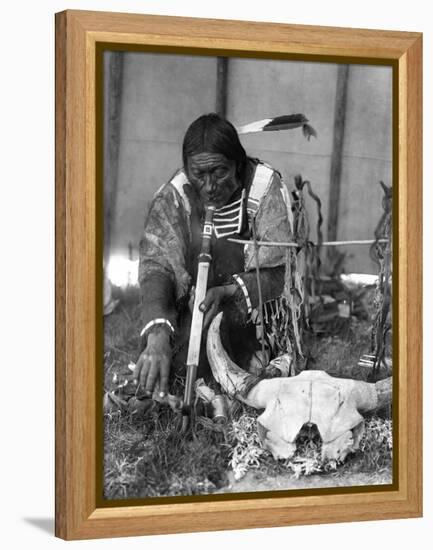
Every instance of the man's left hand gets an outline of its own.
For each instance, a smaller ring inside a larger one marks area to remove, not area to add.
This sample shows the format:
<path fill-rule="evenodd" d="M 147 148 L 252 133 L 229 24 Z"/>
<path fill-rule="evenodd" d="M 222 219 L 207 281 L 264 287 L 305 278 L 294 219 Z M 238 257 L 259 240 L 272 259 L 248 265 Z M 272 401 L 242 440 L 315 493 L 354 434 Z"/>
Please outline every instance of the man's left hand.
<path fill-rule="evenodd" d="M 222 309 L 222 305 L 224 301 L 232 297 L 238 287 L 234 284 L 220 286 L 214 287 L 208 290 L 204 301 L 200 304 L 199 308 L 204 314 L 203 329 L 206 330 L 217 313 Z"/>

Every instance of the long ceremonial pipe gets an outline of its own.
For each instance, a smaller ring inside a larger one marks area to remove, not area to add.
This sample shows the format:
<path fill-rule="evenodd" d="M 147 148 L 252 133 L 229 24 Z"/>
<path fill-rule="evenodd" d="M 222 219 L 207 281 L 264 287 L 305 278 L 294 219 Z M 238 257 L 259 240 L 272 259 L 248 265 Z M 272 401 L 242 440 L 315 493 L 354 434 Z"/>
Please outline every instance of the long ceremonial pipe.
<path fill-rule="evenodd" d="M 199 361 L 202 336 L 203 322 L 204 313 L 200 310 L 199 306 L 205 299 L 207 288 L 209 269 L 212 260 L 211 249 L 212 224 L 215 206 L 207 206 L 205 212 L 205 218 L 202 235 L 201 250 L 198 259 L 198 268 L 196 281 L 195 294 L 191 326 L 187 360 L 187 370 L 183 404 L 182 411 L 183 415 L 182 424 L 182 432 L 185 432 L 188 426 L 190 417 L 193 392 Z"/>

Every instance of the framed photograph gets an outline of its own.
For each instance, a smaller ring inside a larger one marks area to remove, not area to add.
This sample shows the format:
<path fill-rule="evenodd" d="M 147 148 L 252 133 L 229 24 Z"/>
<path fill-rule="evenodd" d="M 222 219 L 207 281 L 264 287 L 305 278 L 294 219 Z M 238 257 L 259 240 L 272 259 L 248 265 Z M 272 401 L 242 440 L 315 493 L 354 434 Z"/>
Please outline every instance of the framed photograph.
<path fill-rule="evenodd" d="M 416 33 L 78 11 L 56 13 L 56 535 L 63 540 L 413 517 L 422 516 L 422 34 Z"/>

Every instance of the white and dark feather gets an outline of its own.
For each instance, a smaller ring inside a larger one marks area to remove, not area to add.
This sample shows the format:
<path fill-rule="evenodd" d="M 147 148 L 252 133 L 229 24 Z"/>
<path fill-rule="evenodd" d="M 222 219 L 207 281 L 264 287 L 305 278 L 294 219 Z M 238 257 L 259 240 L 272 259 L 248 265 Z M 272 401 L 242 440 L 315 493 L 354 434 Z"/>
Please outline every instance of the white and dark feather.
<path fill-rule="evenodd" d="M 238 127 L 237 130 L 240 135 L 252 133 L 287 130 L 290 129 L 302 128 L 304 136 L 309 140 L 312 136 L 317 138 L 317 133 L 312 126 L 308 124 L 308 120 L 305 115 L 298 113 L 300 114 L 283 115 L 271 118 L 264 119 L 257 121 Z"/>

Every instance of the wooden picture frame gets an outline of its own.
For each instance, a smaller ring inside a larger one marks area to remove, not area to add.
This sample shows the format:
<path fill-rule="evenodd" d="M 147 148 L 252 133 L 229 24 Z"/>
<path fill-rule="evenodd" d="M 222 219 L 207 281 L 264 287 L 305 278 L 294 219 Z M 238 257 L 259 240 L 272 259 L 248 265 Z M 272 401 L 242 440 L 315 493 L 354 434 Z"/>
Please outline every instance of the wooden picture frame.
<path fill-rule="evenodd" d="M 305 26 L 81 11 L 67 11 L 56 14 L 56 536 L 66 539 L 76 539 L 231 529 L 414 517 L 422 516 L 422 118 L 422 37 L 420 33 Z M 386 492 L 367 487 L 353 490 L 320 491 L 312 495 L 279 496 L 233 495 L 228 500 L 210 497 L 206 500 L 106 507 L 100 505 L 98 473 L 98 431 L 101 427 L 98 412 L 101 395 L 96 383 L 95 366 L 102 356 L 102 338 L 100 326 L 102 295 L 102 240 L 101 192 L 96 163 L 101 154 L 96 137 L 97 115 L 97 53 L 104 44 L 133 45 L 153 51 L 181 48 L 200 53 L 315 60 L 328 59 L 343 62 L 381 63 L 393 67 L 394 103 L 394 182 L 398 186 L 396 239 L 395 314 L 398 320 L 395 352 L 397 357 L 394 409 L 398 419 L 398 431 L 395 443 L 397 459 L 394 485 Z"/>

